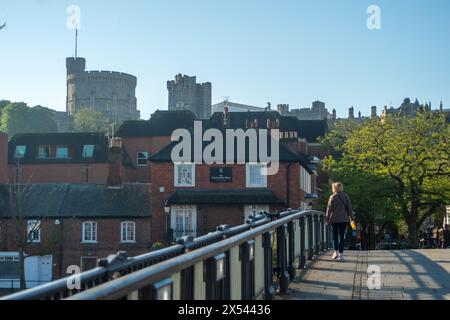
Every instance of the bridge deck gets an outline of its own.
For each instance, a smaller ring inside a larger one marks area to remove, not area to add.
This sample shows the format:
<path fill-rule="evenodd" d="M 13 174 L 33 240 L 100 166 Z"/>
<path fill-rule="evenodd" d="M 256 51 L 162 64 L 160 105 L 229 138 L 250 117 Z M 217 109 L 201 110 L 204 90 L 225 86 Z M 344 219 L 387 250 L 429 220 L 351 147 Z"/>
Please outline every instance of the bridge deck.
<path fill-rule="evenodd" d="M 411 299 L 416 300 L 429 299 L 450 300 L 450 250 L 410 250 L 388 251 L 346 251 L 346 261 L 341 262 L 332 260 L 329 252 L 318 257 L 304 270 L 299 274 L 298 279 L 291 284 L 291 289 L 288 294 L 277 297 L 277 299 L 292 300 L 337 300 L 341 299 L 386 300 L 394 299 L 398 300 Z M 366 285 L 368 276 L 367 267 L 375 264 L 381 271 L 381 288 L 369 290 Z"/>

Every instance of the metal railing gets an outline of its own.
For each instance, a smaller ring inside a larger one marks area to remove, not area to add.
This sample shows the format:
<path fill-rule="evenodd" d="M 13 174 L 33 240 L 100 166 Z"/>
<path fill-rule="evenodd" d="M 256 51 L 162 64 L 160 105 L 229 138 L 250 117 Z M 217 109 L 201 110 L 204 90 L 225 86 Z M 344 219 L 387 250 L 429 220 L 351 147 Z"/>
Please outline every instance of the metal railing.
<path fill-rule="evenodd" d="M 276 290 L 283 294 L 288 290 L 289 282 L 295 278 L 297 270 L 305 267 L 307 261 L 331 246 L 330 228 L 324 222 L 324 213 L 317 211 L 299 211 L 295 210 L 274 214 L 260 214 L 249 219 L 246 224 L 230 228 L 225 225 L 217 227 L 217 230 L 199 238 L 183 237 L 176 245 L 139 256 L 130 258 L 123 252 L 101 259 L 97 268 L 80 274 L 81 289 L 70 290 L 67 286 L 67 278 L 62 279 L 2 298 L 8 300 L 35 299 L 60 299 L 83 300 L 122 299 L 132 300 L 167 299 L 203 300 L 230 299 L 274 299 Z"/>

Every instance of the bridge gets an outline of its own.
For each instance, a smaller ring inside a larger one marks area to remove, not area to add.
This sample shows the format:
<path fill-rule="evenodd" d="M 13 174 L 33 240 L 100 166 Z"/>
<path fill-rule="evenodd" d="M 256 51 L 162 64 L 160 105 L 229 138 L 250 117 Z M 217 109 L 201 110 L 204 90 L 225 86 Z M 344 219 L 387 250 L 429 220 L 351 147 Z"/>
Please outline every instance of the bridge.
<path fill-rule="evenodd" d="M 331 237 L 330 227 L 325 224 L 323 212 L 294 210 L 275 214 L 261 213 L 252 217 L 244 224 L 236 227 L 220 226 L 213 232 L 198 238 L 184 237 L 175 245 L 134 257 L 128 257 L 125 251 L 99 260 L 97 268 L 7 296 L 2 300 L 108 300 L 112 299 L 131 300 L 223 300 L 326 299 L 450 299 L 450 250 L 405 251 L 348 251 L 347 259 L 341 263 L 330 259 Z M 366 284 L 368 279 L 379 275 L 378 289 L 369 289 Z M 381 273 L 367 274 L 369 267 Z"/>

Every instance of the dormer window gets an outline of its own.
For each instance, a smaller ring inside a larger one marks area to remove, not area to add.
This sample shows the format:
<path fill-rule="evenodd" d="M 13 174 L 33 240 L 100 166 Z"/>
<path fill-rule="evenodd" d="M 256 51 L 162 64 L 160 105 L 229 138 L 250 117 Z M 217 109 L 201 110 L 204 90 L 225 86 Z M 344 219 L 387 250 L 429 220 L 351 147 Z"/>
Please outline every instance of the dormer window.
<path fill-rule="evenodd" d="M 66 146 L 43 145 L 40 145 L 38 151 L 38 158 L 41 159 L 69 159 L 69 148 Z"/>
<path fill-rule="evenodd" d="M 65 159 L 69 158 L 69 154 L 68 149 L 66 146 L 59 146 L 61 147 L 56 147 L 56 158 L 61 159 Z"/>
<path fill-rule="evenodd" d="M 26 150 L 26 146 L 24 145 L 17 145 L 15 151 L 14 158 L 16 159 L 20 159 L 24 158 L 24 157 Z"/>
<path fill-rule="evenodd" d="M 82 158 L 91 158 L 93 157 L 94 149 L 94 145 L 84 145 L 83 150 Z"/>

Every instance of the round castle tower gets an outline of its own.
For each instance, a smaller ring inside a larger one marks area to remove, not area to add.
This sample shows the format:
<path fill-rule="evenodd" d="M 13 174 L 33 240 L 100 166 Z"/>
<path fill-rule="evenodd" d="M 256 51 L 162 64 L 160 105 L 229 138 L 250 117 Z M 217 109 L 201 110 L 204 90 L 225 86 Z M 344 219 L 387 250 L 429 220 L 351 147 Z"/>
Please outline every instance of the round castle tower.
<path fill-rule="evenodd" d="M 135 120 L 141 118 L 137 107 L 137 100 L 135 95 L 137 80 L 135 76 L 124 73 L 108 71 L 86 71 L 86 60 L 83 58 L 75 58 L 71 57 L 66 59 L 67 79 L 67 93 L 66 110 L 68 114 L 73 116 L 77 111 L 83 108 L 90 108 L 101 113 L 107 118 L 113 121 Z"/>

